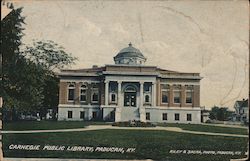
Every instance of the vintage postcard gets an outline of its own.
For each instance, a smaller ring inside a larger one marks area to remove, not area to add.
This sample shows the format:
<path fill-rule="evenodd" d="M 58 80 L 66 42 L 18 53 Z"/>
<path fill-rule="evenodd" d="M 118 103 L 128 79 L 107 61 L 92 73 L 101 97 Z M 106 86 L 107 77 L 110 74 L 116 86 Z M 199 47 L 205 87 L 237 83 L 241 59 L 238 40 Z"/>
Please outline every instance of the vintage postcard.
<path fill-rule="evenodd" d="M 245 0 L 206 1 L 192 0 L 169 1 L 159 0 L 76 0 L 72 1 L 68 0 L 2 0 L 1 5 L 1 84 L 0 90 L 1 128 L 0 161 L 31 161 L 128 160 L 198 161 L 222 161 L 247 160 L 249 153 L 248 145 L 249 121 L 249 2 Z"/>

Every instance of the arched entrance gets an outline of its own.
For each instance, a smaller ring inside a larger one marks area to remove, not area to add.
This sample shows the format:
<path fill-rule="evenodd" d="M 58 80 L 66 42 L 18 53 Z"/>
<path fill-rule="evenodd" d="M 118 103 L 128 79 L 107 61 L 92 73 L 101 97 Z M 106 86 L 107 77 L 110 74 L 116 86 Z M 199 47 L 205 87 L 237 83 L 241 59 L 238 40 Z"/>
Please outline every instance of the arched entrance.
<path fill-rule="evenodd" d="M 137 104 L 136 100 L 137 98 L 136 96 L 137 94 L 136 87 L 135 87 L 132 85 L 128 85 L 124 90 L 124 106 L 131 107 L 136 107 L 136 102 Z"/>

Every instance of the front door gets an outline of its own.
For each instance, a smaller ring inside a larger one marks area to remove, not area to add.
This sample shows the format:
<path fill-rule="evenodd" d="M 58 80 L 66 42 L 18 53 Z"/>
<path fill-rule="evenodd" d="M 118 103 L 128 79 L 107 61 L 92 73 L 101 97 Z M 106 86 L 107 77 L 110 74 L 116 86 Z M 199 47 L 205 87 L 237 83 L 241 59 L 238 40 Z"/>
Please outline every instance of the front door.
<path fill-rule="evenodd" d="M 124 106 L 129 106 L 136 107 L 136 92 L 125 92 L 124 95 Z"/>

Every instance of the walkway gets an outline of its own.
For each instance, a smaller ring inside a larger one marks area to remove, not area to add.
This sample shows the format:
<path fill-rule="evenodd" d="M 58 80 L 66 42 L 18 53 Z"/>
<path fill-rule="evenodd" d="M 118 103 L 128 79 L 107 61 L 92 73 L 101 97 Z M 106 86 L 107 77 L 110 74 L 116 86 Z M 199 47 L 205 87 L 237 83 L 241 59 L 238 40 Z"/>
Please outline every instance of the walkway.
<path fill-rule="evenodd" d="M 238 137 L 242 137 L 246 138 L 249 136 L 247 135 L 234 134 L 220 133 L 205 132 L 195 131 L 183 130 L 183 129 L 176 127 L 159 127 L 161 126 L 153 127 L 120 127 L 108 125 L 90 125 L 85 128 L 69 129 L 65 129 L 47 130 L 35 130 L 17 131 L 4 131 L 0 132 L 0 133 L 5 134 L 16 134 L 35 133 L 46 133 L 65 132 L 76 132 L 87 131 L 98 130 L 111 129 L 115 129 L 138 130 L 155 130 L 168 131 L 185 133 L 196 134 L 204 135 L 223 136 Z"/>

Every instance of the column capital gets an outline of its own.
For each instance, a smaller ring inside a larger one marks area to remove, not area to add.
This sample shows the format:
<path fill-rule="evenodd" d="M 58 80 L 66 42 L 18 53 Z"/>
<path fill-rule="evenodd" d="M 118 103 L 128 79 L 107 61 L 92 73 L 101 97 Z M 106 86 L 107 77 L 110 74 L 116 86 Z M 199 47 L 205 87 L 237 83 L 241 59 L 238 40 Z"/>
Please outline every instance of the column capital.
<path fill-rule="evenodd" d="M 109 83 L 110 81 L 109 80 L 105 80 L 104 83 Z"/>
<path fill-rule="evenodd" d="M 140 84 L 144 84 L 144 81 L 139 81 Z"/>
<path fill-rule="evenodd" d="M 153 85 L 157 84 L 155 83 L 157 82 L 152 82 Z"/>
<path fill-rule="evenodd" d="M 124 81 L 118 80 L 117 83 L 120 84 Z"/>

